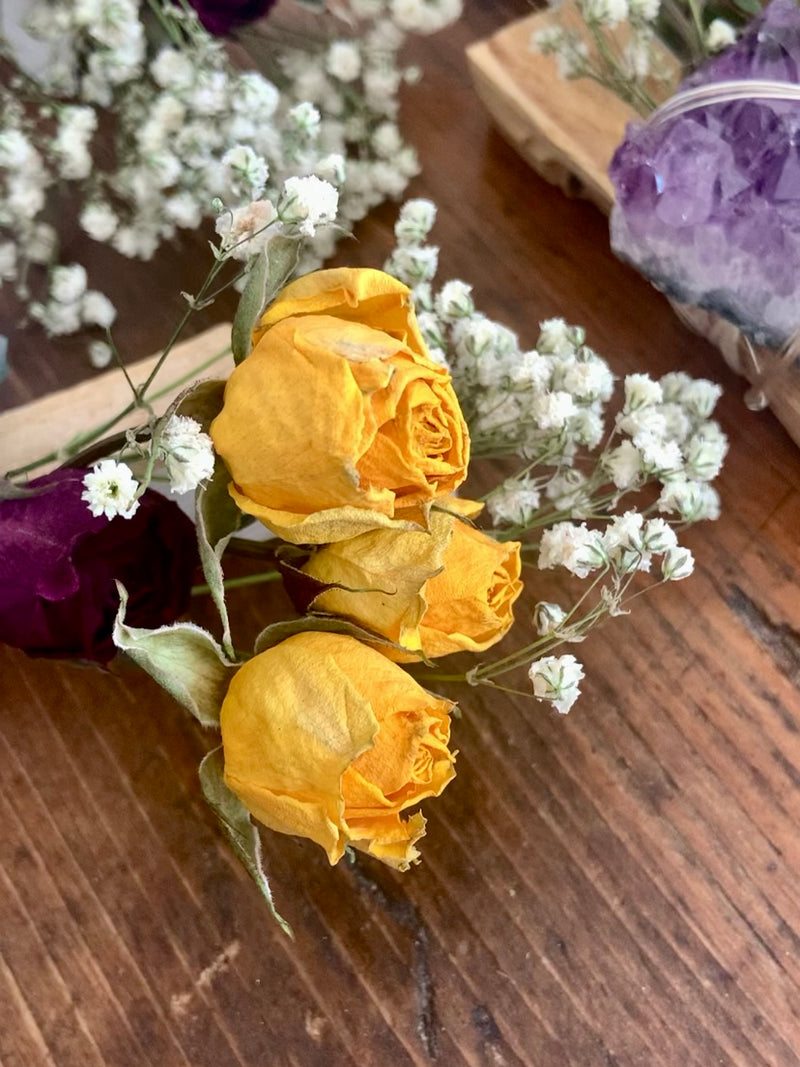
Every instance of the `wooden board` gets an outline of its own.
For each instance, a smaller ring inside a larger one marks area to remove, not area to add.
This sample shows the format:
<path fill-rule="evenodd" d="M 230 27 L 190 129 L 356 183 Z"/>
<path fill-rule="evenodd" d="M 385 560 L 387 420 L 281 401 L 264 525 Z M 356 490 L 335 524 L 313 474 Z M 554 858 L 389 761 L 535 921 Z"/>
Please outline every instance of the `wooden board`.
<path fill-rule="evenodd" d="M 24 466 L 80 433 L 102 423 L 130 402 L 132 392 L 121 368 L 114 368 L 76 385 L 53 393 L 0 415 L 0 468 L 3 472 Z M 226 377 L 234 365 L 230 351 L 230 325 L 223 322 L 176 346 L 169 356 L 153 385 L 153 394 L 159 394 L 154 403 L 157 412 L 165 410 L 173 398 L 195 377 Z M 159 359 L 157 354 L 127 366 L 127 370 L 134 385 L 142 385 Z M 114 432 L 141 424 L 146 418 L 142 410 L 136 410 L 117 423 Z M 37 466 L 35 473 L 44 474 L 59 463 L 55 461 Z"/>
<path fill-rule="evenodd" d="M 531 44 L 534 34 L 555 24 L 556 18 L 551 10 L 545 10 L 511 23 L 489 38 L 473 43 L 466 51 L 469 68 L 476 91 L 502 132 L 537 173 L 569 194 L 585 196 L 607 213 L 613 204 L 613 188 L 606 172 L 614 150 L 622 139 L 627 123 L 639 117 L 634 109 L 598 84 L 587 79 L 565 80 L 559 75 L 555 58 L 535 52 Z M 558 23 L 564 20 L 563 8 L 559 8 Z"/>

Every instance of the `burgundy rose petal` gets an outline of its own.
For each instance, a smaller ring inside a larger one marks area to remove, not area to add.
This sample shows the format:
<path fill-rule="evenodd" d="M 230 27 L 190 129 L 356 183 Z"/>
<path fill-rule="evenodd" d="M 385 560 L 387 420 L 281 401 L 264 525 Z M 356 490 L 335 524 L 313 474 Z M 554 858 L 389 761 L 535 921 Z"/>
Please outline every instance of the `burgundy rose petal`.
<path fill-rule="evenodd" d="M 84 471 L 61 470 L 32 482 L 30 487 L 43 490 L 35 496 L 0 502 L 0 640 L 36 655 L 78 656 L 104 664 L 116 653 L 111 634 L 119 601 L 115 581 L 121 581 L 131 595 L 126 620 L 133 626 L 152 628 L 171 623 L 188 608 L 192 578 L 198 560 L 194 526 L 175 503 L 148 489 L 132 519 L 93 517 L 82 499 Z"/>

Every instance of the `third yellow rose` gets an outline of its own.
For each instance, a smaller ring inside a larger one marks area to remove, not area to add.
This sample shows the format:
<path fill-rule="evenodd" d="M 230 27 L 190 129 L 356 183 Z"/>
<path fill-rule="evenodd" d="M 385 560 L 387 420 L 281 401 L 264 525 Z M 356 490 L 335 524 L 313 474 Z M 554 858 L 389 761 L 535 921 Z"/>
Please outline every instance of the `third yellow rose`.
<path fill-rule="evenodd" d="M 430 359 L 410 305 L 409 289 L 385 273 L 368 269 L 334 269 L 310 274 L 289 285 L 267 310 L 254 334 L 254 350 L 233 372 L 226 385 L 224 407 L 210 428 L 215 446 L 233 478 L 230 491 L 241 510 L 261 520 L 280 537 L 295 543 L 317 544 L 336 541 L 376 527 L 411 526 L 397 517 L 399 509 L 420 522 L 431 502 L 453 491 L 465 478 L 469 455 L 469 435 L 447 371 Z"/>
<path fill-rule="evenodd" d="M 315 608 L 350 618 L 406 648 L 434 658 L 460 651 L 483 651 L 501 639 L 513 625 L 513 605 L 523 589 L 519 542 L 499 542 L 445 511 L 432 512 L 429 531 L 378 530 L 318 549 L 302 569 L 318 580 L 347 587 L 326 589 L 316 600 Z M 414 657 L 390 652 L 391 658 L 409 660 Z"/>
<path fill-rule="evenodd" d="M 405 814 L 424 798 L 439 795 L 455 774 L 453 754 L 448 750 L 451 702 L 428 693 L 401 668 L 373 649 L 346 635 L 306 631 L 291 637 L 251 659 L 236 673 L 223 703 L 221 721 L 226 783 L 256 818 L 276 831 L 307 837 L 324 847 L 331 863 L 337 862 L 350 844 L 401 870 L 419 858 L 415 842 L 424 834 L 425 820 L 421 813 Z"/>

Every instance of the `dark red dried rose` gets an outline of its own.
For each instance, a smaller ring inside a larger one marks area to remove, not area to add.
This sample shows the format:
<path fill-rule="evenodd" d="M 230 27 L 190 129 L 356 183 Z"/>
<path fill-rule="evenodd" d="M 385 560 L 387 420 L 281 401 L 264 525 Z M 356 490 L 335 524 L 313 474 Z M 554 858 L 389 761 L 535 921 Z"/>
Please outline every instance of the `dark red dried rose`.
<path fill-rule="evenodd" d="M 151 490 L 145 492 L 132 519 L 93 517 L 82 498 L 84 470 L 64 469 L 31 481 L 30 488 L 40 490 L 34 496 L 0 501 L 0 641 L 35 655 L 76 657 L 106 664 L 115 654 L 111 633 L 119 601 L 114 579 L 121 581 L 131 595 L 125 621 L 133 626 L 152 628 L 170 623 L 187 610 L 192 580 L 198 556 L 193 524 L 172 501 Z"/>
<path fill-rule="evenodd" d="M 274 4 L 276 0 L 190 0 L 191 5 L 195 10 L 203 25 L 209 33 L 219 36 L 226 35 L 240 26 L 263 17 Z"/>

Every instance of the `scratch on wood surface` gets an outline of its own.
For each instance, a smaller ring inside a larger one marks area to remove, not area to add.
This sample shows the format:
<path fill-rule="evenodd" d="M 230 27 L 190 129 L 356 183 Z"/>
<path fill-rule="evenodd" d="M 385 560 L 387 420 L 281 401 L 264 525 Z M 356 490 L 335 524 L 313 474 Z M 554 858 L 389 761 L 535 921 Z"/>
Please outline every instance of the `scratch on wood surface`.
<path fill-rule="evenodd" d="M 327 1021 L 327 1019 L 322 1015 L 315 1014 L 307 1010 L 304 1020 L 304 1027 L 306 1032 L 317 1044 L 322 1038 Z"/>
<path fill-rule="evenodd" d="M 800 634 L 787 623 L 774 623 L 763 609 L 739 587 L 733 585 L 727 598 L 728 604 L 738 616 L 750 632 L 772 656 L 776 665 L 793 685 L 800 685 Z"/>
<path fill-rule="evenodd" d="M 241 947 L 239 940 L 234 940 L 221 951 L 211 964 L 203 969 L 194 984 L 192 990 L 179 994 L 174 994 L 171 999 L 170 1008 L 173 1015 L 179 1018 L 183 1016 L 197 993 L 209 987 L 215 978 L 226 970 L 232 961 L 238 956 Z"/>
<path fill-rule="evenodd" d="M 430 974 L 427 929 L 420 918 L 416 907 L 406 898 L 391 898 L 360 864 L 358 858 L 353 856 L 350 863 L 350 867 L 360 888 L 365 889 L 385 912 L 413 934 L 413 958 L 412 969 L 415 985 L 417 1005 L 417 1018 L 416 1031 L 430 1061 L 438 1060 L 439 1047 L 433 983 Z"/>
<path fill-rule="evenodd" d="M 502 1043 L 502 1036 L 495 1020 L 485 1005 L 479 1004 L 473 1008 L 471 1015 L 472 1021 L 481 1037 L 483 1052 L 488 1062 L 493 1067 L 507 1067 L 507 1062 L 500 1047 Z"/>

